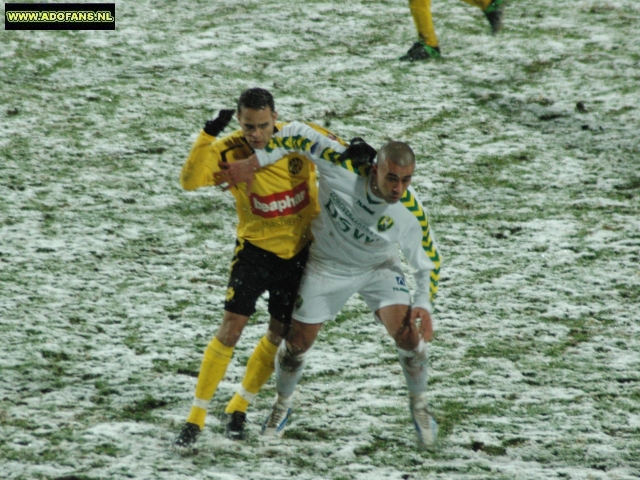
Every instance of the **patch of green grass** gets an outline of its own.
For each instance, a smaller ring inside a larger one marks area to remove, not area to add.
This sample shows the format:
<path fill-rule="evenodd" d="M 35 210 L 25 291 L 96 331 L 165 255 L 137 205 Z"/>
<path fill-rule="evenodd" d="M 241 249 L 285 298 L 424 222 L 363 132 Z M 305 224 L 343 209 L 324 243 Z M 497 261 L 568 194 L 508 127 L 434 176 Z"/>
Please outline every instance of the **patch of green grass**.
<path fill-rule="evenodd" d="M 360 323 L 370 321 L 368 316 L 372 314 L 365 305 L 357 305 L 344 308 L 333 321 L 326 323 L 321 334 L 323 341 L 330 345 L 334 345 L 338 342 L 342 342 L 345 340 L 354 341 L 354 331 L 358 331 L 358 337 L 359 341 L 365 341 L 370 339 L 370 334 L 360 331 L 358 327 Z"/>
<path fill-rule="evenodd" d="M 48 442 L 54 447 L 64 442 L 73 442 L 77 441 L 77 432 L 75 429 L 68 427 L 64 427 L 59 429 L 54 429 L 44 432 L 34 432 L 33 435 L 37 437 L 45 439 Z"/>
<path fill-rule="evenodd" d="M 524 356 L 527 356 L 535 347 L 534 342 L 528 343 L 518 342 L 516 345 L 513 340 L 507 339 L 503 340 L 493 340 L 481 345 L 476 345 L 469 347 L 465 353 L 465 358 L 470 359 L 487 358 L 491 357 L 498 358 L 505 358 L 511 361 L 516 362 Z"/>
<path fill-rule="evenodd" d="M 117 457 L 119 453 L 119 447 L 111 443 L 104 443 L 94 446 L 94 452 L 99 455 L 106 455 L 112 457 Z"/>
<path fill-rule="evenodd" d="M 474 204 L 457 196 L 456 196 L 455 192 L 445 192 L 439 199 L 441 205 L 450 205 L 458 209 L 463 211 L 462 215 L 464 215 L 475 208 Z M 436 214 L 432 214 L 431 217 L 434 222 L 438 223 L 445 219 Z"/>
<path fill-rule="evenodd" d="M 531 161 L 535 158 L 536 152 L 531 149 L 526 149 L 513 152 L 503 155 L 485 155 L 479 156 L 475 162 L 475 165 L 487 167 L 491 169 L 497 169 L 501 170 L 507 167 L 514 165 L 518 166 Z"/>
<path fill-rule="evenodd" d="M 160 373 L 175 373 L 181 375 L 187 375 L 194 378 L 198 377 L 200 365 L 199 361 L 182 362 L 172 363 L 168 360 L 162 359 L 152 359 L 153 366 L 153 370 Z"/>
<path fill-rule="evenodd" d="M 444 436 L 450 434 L 457 425 L 465 424 L 475 418 L 483 416 L 491 416 L 501 418 L 507 415 L 512 406 L 510 402 L 496 399 L 495 401 L 481 405 L 476 405 L 464 402 L 453 400 L 447 400 L 438 404 L 438 411 L 436 415 L 439 425 L 440 430 Z"/>
<path fill-rule="evenodd" d="M 404 406 L 402 407 L 393 407 L 389 406 L 385 407 L 378 407 L 364 406 L 362 410 L 366 414 L 374 416 L 379 416 L 383 415 L 391 417 L 396 417 L 400 416 L 403 417 L 407 414 L 407 410 Z"/>
<path fill-rule="evenodd" d="M 153 423 L 156 421 L 153 415 L 153 411 L 157 409 L 166 407 L 169 403 L 167 401 L 155 398 L 150 395 L 146 395 L 142 400 L 137 401 L 132 405 L 126 406 L 119 413 L 118 417 L 123 420 L 133 420 L 139 422 Z"/>
<path fill-rule="evenodd" d="M 311 456 L 299 455 L 291 458 L 289 463 L 298 468 L 305 469 L 312 469 L 316 467 L 316 459 Z"/>
<path fill-rule="evenodd" d="M 460 182 L 460 185 L 467 187 L 473 185 L 474 190 L 482 188 L 490 190 L 498 188 L 504 188 L 522 192 L 537 189 L 535 185 L 526 184 L 521 181 L 521 167 L 533 158 L 535 154 L 533 151 L 526 151 L 521 151 L 501 156 L 495 155 L 487 155 L 479 157 L 477 161 L 463 170 L 451 170 L 446 172 L 446 176 Z M 517 203 L 519 201 L 514 198 L 513 201 Z"/>
<path fill-rule="evenodd" d="M 555 63 L 554 61 L 548 60 L 534 60 L 523 67 L 524 74 L 531 75 L 539 74 L 553 68 Z"/>
<path fill-rule="evenodd" d="M 525 445 L 530 442 L 526 438 L 518 437 L 513 437 L 508 439 L 502 440 L 501 445 L 506 448 L 519 447 L 523 445 Z"/>
<path fill-rule="evenodd" d="M 197 221 L 191 224 L 194 230 L 203 230 L 207 233 L 209 233 L 213 230 L 219 230 L 223 228 L 223 224 L 220 219 L 216 219 L 213 221 Z"/>
<path fill-rule="evenodd" d="M 331 440 L 336 438 L 336 432 L 326 429 L 307 426 L 305 427 L 293 427 L 286 430 L 283 436 L 288 439 L 293 439 L 303 441 L 324 441 Z"/>
<path fill-rule="evenodd" d="M 68 361 L 72 361 L 72 356 L 63 351 L 56 351 L 42 350 L 41 353 L 42 357 L 53 362 Z"/>
<path fill-rule="evenodd" d="M 619 7 L 613 5 L 608 3 L 601 3 L 595 4 L 590 6 L 586 12 L 590 14 L 599 15 L 605 15 L 614 13 L 619 11 Z"/>
<path fill-rule="evenodd" d="M 359 319 L 366 314 L 370 312 L 366 306 L 351 307 L 343 308 L 337 316 L 334 321 L 329 323 L 325 328 L 325 331 L 335 330 L 342 326 L 346 322 Z"/>
<path fill-rule="evenodd" d="M 614 189 L 621 191 L 627 190 L 639 192 L 640 190 L 640 177 L 636 176 L 632 176 L 623 183 L 614 186 Z"/>
<path fill-rule="evenodd" d="M 354 452 L 356 456 L 360 456 L 371 457 L 380 451 L 387 451 L 391 445 L 389 444 L 395 443 L 393 439 L 387 438 L 383 438 L 379 436 L 375 436 L 373 441 L 365 445 L 360 446 L 355 449 Z"/>
<path fill-rule="evenodd" d="M 108 382 L 103 380 L 99 380 L 94 383 L 94 385 L 97 391 L 91 398 L 92 402 L 98 405 L 108 405 L 111 401 L 110 395 L 119 395 L 120 391 L 110 386 Z"/>
<path fill-rule="evenodd" d="M 481 451 L 491 456 L 503 456 L 507 454 L 505 445 L 487 445 L 482 442 L 474 441 L 469 446 L 470 449 L 474 451 Z"/>
<path fill-rule="evenodd" d="M 189 300 L 181 299 L 176 301 L 173 305 L 163 307 L 164 310 L 169 313 L 180 313 L 184 311 L 184 309 L 192 305 L 192 302 Z"/>
<path fill-rule="evenodd" d="M 203 215 L 209 220 L 195 220 L 198 221 L 211 221 L 210 219 L 218 217 L 220 211 L 228 211 L 233 214 L 236 212 L 222 200 L 214 197 L 205 197 L 191 196 L 188 198 L 184 198 L 184 200 L 171 206 L 170 211 L 182 218 L 197 218 L 201 215 Z"/>
<path fill-rule="evenodd" d="M 315 382 L 320 381 L 324 379 L 328 379 L 340 377 L 343 378 L 349 378 L 344 376 L 344 368 L 335 368 L 337 369 L 332 369 L 319 372 L 312 374 L 306 375 L 303 381 L 305 383 L 309 383 L 311 384 Z"/>
<path fill-rule="evenodd" d="M 428 119 L 423 120 L 410 127 L 405 129 L 403 133 L 404 135 L 409 137 L 414 134 L 429 131 L 435 127 L 439 126 L 446 122 L 454 119 L 460 116 L 460 111 L 453 109 L 447 109 L 443 108 Z"/>
<path fill-rule="evenodd" d="M 25 449 L 16 449 L 8 447 L 10 448 L 2 448 L 3 456 L 6 460 L 9 460 L 24 463 L 29 463 L 56 462 L 64 461 L 68 456 L 68 452 L 63 449 L 53 448 L 46 448 L 40 451 L 35 451 L 29 448 Z"/>
<path fill-rule="evenodd" d="M 559 358 L 563 356 L 567 349 L 577 347 L 582 343 L 587 342 L 593 337 L 593 328 L 591 324 L 591 319 L 583 318 L 576 319 L 557 317 L 540 317 L 540 320 L 547 323 L 564 325 L 569 328 L 566 337 L 562 338 L 559 342 L 546 346 L 542 351 L 546 356 Z"/>
<path fill-rule="evenodd" d="M 132 350 L 138 355 L 148 353 L 148 346 L 144 344 L 142 335 L 139 331 L 135 330 L 129 333 L 123 340 L 122 343 Z"/>

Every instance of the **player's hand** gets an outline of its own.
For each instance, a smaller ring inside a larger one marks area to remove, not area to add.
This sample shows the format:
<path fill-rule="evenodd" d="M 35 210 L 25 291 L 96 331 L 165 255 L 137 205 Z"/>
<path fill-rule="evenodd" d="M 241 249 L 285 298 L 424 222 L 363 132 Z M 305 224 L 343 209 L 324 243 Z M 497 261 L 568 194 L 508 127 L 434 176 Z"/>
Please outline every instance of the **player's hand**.
<path fill-rule="evenodd" d="M 219 162 L 220 171 L 214 173 L 214 185 L 223 187 L 224 190 L 228 190 L 233 187 L 242 182 L 246 183 L 246 190 L 248 194 L 251 190 L 255 171 L 260 168 L 257 157 L 253 154 L 245 160 L 241 160 L 230 163 L 223 162 Z"/>
<path fill-rule="evenodd" d="M 419 327 L 419 332 L 422 339 L 426 342 L 430 342 L 433 338 L 433 328 L 430 313 L 426 309 L 415 307 L 417 308 L 412 308 L 410 320 L 412 323 L 417 322 L 418 318 L 420 320 Z"/>
<path fill-rule="evenodd" d="M 235 110 L 227 109 L 223 109 L 219 111 L 217 118 L 210 120 L 205 123 L 204 129 L 205 133 L 214 137 L 217 137 L 227 126 L 235 113 Z"/>
<path fill-rule="evenodd" d="M 339 161 L 343 161 L 349 159 L 351 159 L 354 169 L 364 165 L 371 165 L 376 157 L 377 153 L 375 149 L 365 142 L 362 138 L 356 137 L 351 140 L 350 144 L 344 152 L 339 157 Z"/>

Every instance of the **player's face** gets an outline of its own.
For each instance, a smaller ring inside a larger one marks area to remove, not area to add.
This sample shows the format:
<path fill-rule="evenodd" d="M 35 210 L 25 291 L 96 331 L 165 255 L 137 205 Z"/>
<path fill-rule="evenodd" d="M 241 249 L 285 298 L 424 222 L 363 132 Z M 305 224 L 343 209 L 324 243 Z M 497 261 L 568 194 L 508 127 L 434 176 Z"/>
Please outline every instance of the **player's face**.
<path fill-rule="evenodd" d="M 244 136 L 251 147 L 255 149 L 261 149 L 265 148 L 274 132 L 277 116 L 277 112 L 274 112 L 268 107 L 259 110 L 255 110 L 247 108 L 241 108 L 237 117 Z"/>
<path fill-rule="evenodd" d="M 373 180 L 377 187 L 375 193 L 382 198 L 388 203 L 392 204 L 398 202 L 405 192 L 411 183 L 413 173 L 415 168 L 415 164 L 403 167 L 396 164 L 390 161 L 383 161 L 378 164 L 373 166 Z"/>

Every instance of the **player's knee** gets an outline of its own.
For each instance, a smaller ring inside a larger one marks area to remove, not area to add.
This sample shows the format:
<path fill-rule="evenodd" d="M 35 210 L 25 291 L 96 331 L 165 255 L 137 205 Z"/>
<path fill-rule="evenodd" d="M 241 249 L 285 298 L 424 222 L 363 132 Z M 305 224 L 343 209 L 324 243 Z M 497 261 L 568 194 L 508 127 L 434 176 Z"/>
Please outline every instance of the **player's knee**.
<path fill-rule="evenodd" d="M 281 334 L 268 330 L 266 334 L 266 337 L 269 342 L 274 345 L 279 346 L 282 340 L 283 340 L 283 336 Z"/>
<path fill-rule="evenodd" d="M 398 352 L 401 362 L 405 365 L 408 370 L 418 370 L 428 365 L 428 360 L 426 344 L 422 341 L 420 341 L 414 350 L 406 350 L 399 348 Z"/>
<path fill-rule="evenodd" d="M 290 327 L 290 324 L 281 321 L 272 316 L 269 324 L 267 334 L 267 338 L 272 344 L 276 345 L 280 345 L 281 341 L 287 334 Z"/>
<path fill-rule="evenodd" d="M 419 340 L 419 336 L 417 330 L 409 324 L 402 324 L 392 335 L 395 342 L 398 347 L 407 350 L 412 350 L 418 346 Z"/>
<path fill-rule="evenodd" d="M 306 352 L 299 351 L 286 342 L 278 351 L 277 355 L 279 364 L 283 371 L 289 371 L 287 372 L 295 371 L 302 367 L 304 363 Z"/>
<path fill-rule="evenodd" d="M 226 346 L 235 346 L 240 338 L 244 328 L 248 320 L 248 317 L 241 315 L 225 311 L 222 323 L 215 336 Z"/>

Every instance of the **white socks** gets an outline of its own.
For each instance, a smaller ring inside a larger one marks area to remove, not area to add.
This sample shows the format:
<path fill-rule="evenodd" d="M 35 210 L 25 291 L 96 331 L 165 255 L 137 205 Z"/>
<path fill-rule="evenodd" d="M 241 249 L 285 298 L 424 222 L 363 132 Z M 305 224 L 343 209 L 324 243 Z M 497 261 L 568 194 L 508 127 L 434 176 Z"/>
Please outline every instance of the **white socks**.
<path fill-rule="evenodd" d="M 396 347 L 397 349 L 400 362 L 407 384 L 410 395 L 414 396 L 418 396 L 426 391 L 427 371 L 427 354 L 426 343 L 421 339 L 418 345 L 414 350 L 409 351 Z"/>
<path fill-rule="evenodd" d="M 276 357 L 275 365 L 276 377 L 276 388 L 279 398 L 283 398 L 290 401 L 297 385 L 302 375 L 306 360 L 306 352 L 304 353 L 295 355 L 291 353 L 287 347 L 287 342 L 283 341 L 280 345 Z"/>

